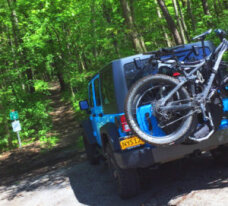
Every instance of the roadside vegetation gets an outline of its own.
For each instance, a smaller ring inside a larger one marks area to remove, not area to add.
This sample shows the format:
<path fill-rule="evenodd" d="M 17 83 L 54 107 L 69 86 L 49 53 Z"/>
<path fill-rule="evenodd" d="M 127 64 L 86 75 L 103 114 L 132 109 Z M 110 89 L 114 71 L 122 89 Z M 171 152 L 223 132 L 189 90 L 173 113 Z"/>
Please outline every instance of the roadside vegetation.
<path fill-rule="evenodd" d="M 0 126 L 0 152 L 17 147 L 17 141 L 16 134 L 12 132 L 9 116 L 10 110 L 17 110 L 22 127 L 21 136 L 24 145 L 38 140 L 53 146 L 57 142 L 59 137 L 48 135 L 54 126 L 49 114 L 52 109 L 50 102 L 49 82 L 58 81 L 61 87 L 63 101 L 71 101 L 78 120 L 83 117 L 78 106 L 79 100 L 87 98 L 87 85 L 89 78 L 111 60 L 126 56 L 176 45 L 190 42 L 192 37 L 210 28 L 219 28 L 227 30 L 228 26 L 228 0 L 120 0 L 63 0 L 0 0 L 0 7 Z M 212 34 L 211 39 L 218 44 L 218 39 Z"/>

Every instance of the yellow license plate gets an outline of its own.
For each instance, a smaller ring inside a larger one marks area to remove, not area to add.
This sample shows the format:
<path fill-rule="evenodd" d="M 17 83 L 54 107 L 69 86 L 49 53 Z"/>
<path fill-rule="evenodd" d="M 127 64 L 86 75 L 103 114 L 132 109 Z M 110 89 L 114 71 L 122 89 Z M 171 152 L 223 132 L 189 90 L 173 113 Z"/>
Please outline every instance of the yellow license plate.
<path fill-rule="evenodd" d="M 124 150 L 128 148 L 133 147 L 139 145 L 143 145 L 146 143 L 139 138 L 135 136 L 133 136 L 128 138 L 127 138 L 121 141 L 120 142 L 121 149 Z"/>

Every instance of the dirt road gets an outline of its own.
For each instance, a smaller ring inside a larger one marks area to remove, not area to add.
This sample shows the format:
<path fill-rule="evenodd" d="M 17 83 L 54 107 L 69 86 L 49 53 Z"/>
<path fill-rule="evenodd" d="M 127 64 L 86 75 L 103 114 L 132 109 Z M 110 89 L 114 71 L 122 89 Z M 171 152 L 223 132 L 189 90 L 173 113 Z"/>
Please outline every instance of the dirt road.
<path fill-rule="evenodd" d="M 49 172 L 47 174 L 34 177 L 28 177 L 23 180 L 15 182 L 9 185 L 0 185 L 0 205 L 3 206 L 57 206 L 89 205 L 94 206 L 129 206 L 133 206 L 178 205 L 228 205 L 228 167 L 215 164 L 214 160 L 206 154 L 202 157 L 198 158 L 191 158 L 185 159 L 164 165 L 160 169 L 153 171 L 149 171 L 151 183 L 147 190 L 142 190 L 138 196 L 128 200 L 121 200 L 116 193 L 114 185 L 106 167 L 103 163 L 98 166 L 90 166 L 86 161 Z"/>
<path fill-rule="evenodd" d="M 70 206 L 79 205 L 102 206 L 150 206 L 173 205 L 185 206 L 200 205 L 215 205 L 228 206 L 228 165 L 217 165 L 213 159 L 207 154 L 199 158 L 190 158 L 177 161 L 163 165 L 160 169 L 148 171 L 150 183 L 147 190 L 142 190 L 138 196 L 128 200 L 121 200 L 118 196 L 112 179 L 105 164 L 103 163 L 97 166 L 91 166 L 85 160 L 85 155 L 83 151 L 76 147 L 76 144 L 80 133 L 77 122 L 75 119 L 73 110 L 69 103 L 61 101 L 61 96 L 59 92 L 59 86 L 53 83 L 51 94 L 53 112 L 50 114 L 53 120 L 54 134 L 62 136 L 58 146 L 44 153 L 41 149 L 39 143 L 24 147 L 20 150 L 10 151 L 0 157 L 0 206 Z"/>

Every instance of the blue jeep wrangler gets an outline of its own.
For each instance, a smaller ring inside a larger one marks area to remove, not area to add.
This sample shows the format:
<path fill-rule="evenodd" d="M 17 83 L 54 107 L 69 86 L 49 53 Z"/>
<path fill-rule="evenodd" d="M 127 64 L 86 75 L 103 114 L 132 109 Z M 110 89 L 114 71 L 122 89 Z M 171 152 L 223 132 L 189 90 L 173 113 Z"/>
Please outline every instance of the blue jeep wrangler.
<path fill-rule="evenodd" d="M 88 119 L 84 120 L 81 124 L 84 132 L 83 136 L 87 157 L 91 164 L 97 164 L 101 154 L 106 158 L 111 170 L 113 176 L 117 183 L 119 195 L 123 198 L 130 197 L 136 195 L 140 187 L 140 169 L 152 167 L 159 164 L 179 159 L 198 151 L 211 151 L 213 156 L 217 158 L 224 158 L 228 153 L 226 148 L 228 141 L 228 121 L 226 117 L 223 118 L 220 128 L 211 138 L 200 143 L 194 144 L 177 144 L 165 147 L 156 147 L 144 142 L 132 133 L 125 118 L 124 109 L 124 105 L 125 99 L 132 84 L 142 77 L 149 74 L 156 74 L 157 71 L 152 67 L 142 70 L 138 68 L 147 65 L 150 55 L 137 54 L 137 55 L 119 59 L 113 61 L 97 73 L 90 81 L 88 87 L 88 100 L 79 102 L 81 110 L 86 110 L 89 115 Z M 188 44 L 175 50 L 175 54 L 180 60 L 185 61 L 200 60 L 203 56 L 203 52 L 200 41 L 192 44 Z M 209 41 L 205 41 L 206 55 L 210 54 L 214 49 L 213 44 Z M 228 109 L 228 100 L 224 98 L 224 116 Z"/>

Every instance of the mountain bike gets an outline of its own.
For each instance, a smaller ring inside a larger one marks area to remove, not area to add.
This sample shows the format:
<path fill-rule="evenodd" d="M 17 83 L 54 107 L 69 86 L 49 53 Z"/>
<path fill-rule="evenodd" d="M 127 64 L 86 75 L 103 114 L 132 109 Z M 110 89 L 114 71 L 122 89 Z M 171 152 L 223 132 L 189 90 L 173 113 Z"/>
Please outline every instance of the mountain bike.
<path fill-rule="evenodd" d="M 208 56 L 206 56 L 204 43 L 205 37 L 213 31 L 211 29 L 193 38 L 202 42 L 203 53 L 204 59 L 192 62 L 181 62 L 172 54 L 170 59 L 163 60 L 159 57 L 165 53 L 174 54 L 174 49 L 162 49 L 156 52 L 152 52 L 150 62 L 153 66 L 158 68 L 158 74 L 146 76 L 137 81 L 130 89 L 125 102 L 125 112 L 128 124 L 133 132 L 144 141 L 154 145 L 169 145 L 180 142 L 189 141 L 200 142 L 206 140 L 218 129 L 223 116 L 223 103 L 222 101 L 223 95 L 227 95 L 226 86 L 228 83 L 228 78 L 224 77 L 221 78 L 221 70 L 227 69 L 227 65 L 221 60 L 227 50 L 228 44 L 225 31 L 219 29 L 215 30 L 216 35 L 220 38 L 221 42 L 214 51 Z M 171 70 L 172 76 L 168 75 Z"/>

